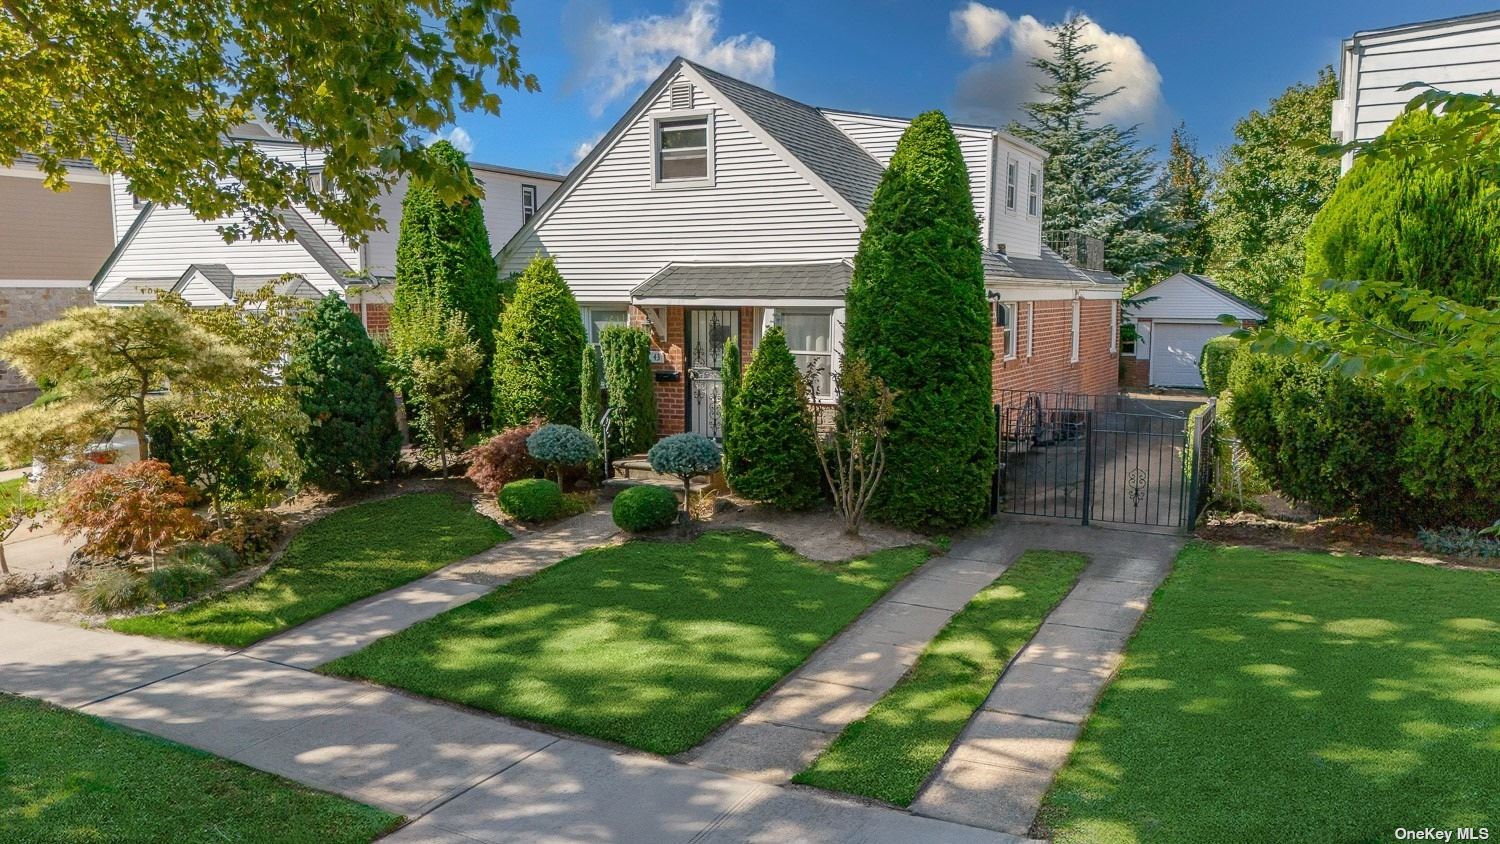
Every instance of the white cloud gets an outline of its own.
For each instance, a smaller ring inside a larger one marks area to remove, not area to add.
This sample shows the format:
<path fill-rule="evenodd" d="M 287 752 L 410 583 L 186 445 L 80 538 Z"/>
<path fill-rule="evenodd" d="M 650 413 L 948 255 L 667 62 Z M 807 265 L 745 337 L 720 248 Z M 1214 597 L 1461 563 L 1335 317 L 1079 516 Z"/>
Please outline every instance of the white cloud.
<path fill-rule="evenodd" d="M 673 58 L 679 55 L 752 83 L 768 86 L 773 82 L 775 47 L 771 42 L 750 32 L 720 37 L 720 0 L 686 0 L 676 15 L 652 15 L 620 21 L 613 20 L 603 3 L 573 0 L 563 20 L 580 67 L 578 77 L 590 96 L 593 115 L 601 115 L 607 106 L 627 94 L 633 93 L 655 78 Z"/>
<path fill-rule="evenodd" d="M 448 132 L 428 136 L 425 143 L 429 146 L 441 140 L 446 140 L 450 143 L 459 151 L 467 155 L 472 153 L 474 147 L 472 139 L 468 132 L 460 127 L 454 126 Z"/>
<path fill-rule="evenodd" d="M 594 135 L 591 139 L 580 142 L 573 148 L 570 166 L 575 166 L 588 155 L 602 138 L 602 133 Z"/>
<path fill-rule="evenodd" d="M 1037 84 L 1042 78 L 1041 72 L 1029 65 L 1034 58 L 1052 56 L 1047 40 L 1053 36 L 1053 29 L 1029 14 L 1014 19 L 1003 11 L 971 2 L 969 6 L 952 14 L 953 35 L 970 54 L 996 57 L 972 66 L 960 77 L 955 98 L 956 111 L 961 119 L 999 125 L 1022 116 L 1020 105 L 1037 97 Z M 1099 120 L 1120 125 L 1154 124 L 1163 108 L 1161 74 L 1134 37 L 1105 30 L 1085 15 L 1080 40 L 1095 47 L 1087 58 L 1110 65 L 1095 85 L 1102 91 L 1122 89 L 1099 106 Z"/>

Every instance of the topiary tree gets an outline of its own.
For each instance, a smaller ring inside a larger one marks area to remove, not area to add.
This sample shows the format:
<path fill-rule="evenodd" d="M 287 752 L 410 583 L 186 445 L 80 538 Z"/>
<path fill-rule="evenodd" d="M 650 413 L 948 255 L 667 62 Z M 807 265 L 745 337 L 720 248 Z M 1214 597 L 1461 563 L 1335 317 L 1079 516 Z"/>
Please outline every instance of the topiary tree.
<path fill-rule="evenodd" d="M 490 366 L 494 351 L 494 331 L 498 324 L 502 289 L 481 206 L 476 196 L 446 202 L 435 185 L 416 179 L 409 186 L 403 202 L 395 269 L 396 283 L 390 318 L 393 333 L 405 322 L 418 317 L 425 304 L 464 315 L 470 338 L 476 342 L 481 357 L 479 373 L 465 394 L 466 412 L 477 421 L 487 415 L 491 404 Z M 438 141 L 425 151 L 434 166 L 460 174 L 465 183 L 474 183 L 465 155 L 446 141 Z"/>
<path fill-rule="evenodd" d="M 875 518 L 905 527 L 936 530 L 971 524 L 985 517 L 995 463 L 989 315 L 984 290 L 979 228 L 969 193 L 969 179 L 958 145 L 946 118 L 936 110 L 917 117 L 903 134 L 867 214 L 848 298 L 844 351 L 867 360 L 873 376 L 885 382 L 896 396 L 886 448 L 887 467 L 870 509 Z"/>
<path fill-rule="evenodd" d="M 396 422 L 394 396 L 383 370 L 381 353 L 345 301 L 331 294 L 306 316 L 307 330 L 302 341 L 295 346 L 285 372 L 286 382 L 298 390 L 301 407 L 309 420 L 308 431 L 297 441 L 306 480 L 327 490 L 344 490 L 365 481 L 389 477 L 399 457 L 402 437 Z"/>
<path fill-rule="evenodd" d="M 767 329 L 744 375 L 743 384 L 734 399 L 734 425 L 725 431 L 726 451 L 737 456 L 732 475 L 725 474 L 731 488 L 742 497 L 771 504 L 778 509 L 792 510 L 809 508 L 820 499 L 820 471 L 812 417 L 801 374 L 779 327 Z"/>
<path fill-rule="evenodd" d="M 743 468 L 738 461 L 736 449 L 738 445 L 735 429 L 735 415 L 738 404 L 738 398 L 743 382 L 743 370 L 737 337 L 728 337 L 725 342 L 721 371 L 722 383 L 721 414 L 721 425 L 724 475 L 733 487 L 733 477 Z"/>
<path fill-rule="evenodd" d="M 537 416 L 551 422 L 574 425 L 579 423 L 580 374 L 586 338 L 578 304 L 550 257 L 536 257 L 518 279 L 514 298 L 507 308 L 495 340 L 494 367 L 494 423 L 498 426 L 513 426 Z"/>
<path fill-rule="evenodd" d="M 534 458 L 553 467 L 559 484 L 563 484 L 563 468 L 584 466 L 598 459 L 599 452 L 592 439 L 580 429 L 571 425 L 549 424 L 540 427 L 527 438 L 526 445 L 528 453 Z"/>
<path fill-rule="evenodd" d="M 610 454 L 623 456 L 642 453 L 651 447 L 657 436 L 657 421 L 654 382 L 650 366 L 650 335 L 641 329 L 609 324 L 601 333 L 601 348 L 611 419 Z"/>
<path fill-rule="evenodd" d="M 691 479 L 696 476 L 708 474 L 718 470 L 722 464 L 722 453 L 717 443 L 701 434 L 689 432 L 668 436 L 652 446 L 647 456 L 653 471 L 674 476 L 682 481 L 684 512 L 687 521 L 692 521 L 691 498 Z"/>
<path fill-rule="evenodd" d="M 1227 386 L 1228 373 L 1239 344 L 1238 338 L 1230 335 L 1223 335 L 1209 340 L 1205 345 L 1200 355 L 1199 366 L 1206 392 L 1213 397 L 1221 394 Z"/>
<path fill-rule="evenodd" d="M 580 427 L 601 449 L 604 445 L 602 438 L 601 419 L 603 413 L 602 374 L 602 363 L 598 347 L 593 344 L 586 344 L 583 351 L 580 378 Z"/>

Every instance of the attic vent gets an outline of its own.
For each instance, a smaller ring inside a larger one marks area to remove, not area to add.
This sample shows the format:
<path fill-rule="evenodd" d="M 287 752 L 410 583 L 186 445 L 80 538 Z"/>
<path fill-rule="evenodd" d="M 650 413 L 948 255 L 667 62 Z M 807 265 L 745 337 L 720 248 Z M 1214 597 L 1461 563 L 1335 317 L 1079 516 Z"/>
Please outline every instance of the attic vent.
<path fill-rule="evenodd" d="M 678 82 L 673 84 L 670 95 L 671 99 L 670 106 L 672 110 L 689 109 L 693 108 L 693 96 L 694 92 L 691 83 L 685 82 Z"/>

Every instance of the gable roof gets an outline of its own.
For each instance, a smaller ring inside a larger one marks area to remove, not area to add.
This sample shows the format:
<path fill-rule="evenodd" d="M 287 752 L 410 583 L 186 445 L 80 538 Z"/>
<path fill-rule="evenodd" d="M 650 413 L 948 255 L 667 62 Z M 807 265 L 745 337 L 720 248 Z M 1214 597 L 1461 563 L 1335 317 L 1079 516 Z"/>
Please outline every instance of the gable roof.
<path fill-rule="evenodd" d="M 201 274 L 205 279 L 227 299 L 232 299 L 235 285 L 235 276 L 225 264 L 195 264 L 189 265 L 172 289 L 174 293 L 184 287 L 195 273 Z"/>
<path fill-rule="evenodd" d="M 109 290 L 95 295 L 95 301 L 102 304 L 136 304 L 155 301 L 157 291 L 171 291 L 180 282 L 180 277 L 154 277 L 150 278 L 128 278 Z"/>
<path fill-rule="evenodd" d="M 665 300 L 842 300 L 852 277 L 852 265 L 844 260 L 816 262 L 756 264 L 706 264 L 687 262 L 673 262 L 636 287 L 631 294 L 631 300 L 648 304 Z"/>
<path fill-rule="evenodd" d="M 1130 298 L 1135 301 L 1154 298 L 1160 301 L 1161 293 L 1153 293 L 1164 286 L 1179 279 L 1207 291 L 1230 309 L 1213 313 L 1203 311 L 1199 318 L 1216 319 L 1222 314 L 1227 312 L 1240 319 L 1266 320 L 1266 315 L 1264 311 L 1222 287 L 1208 276 L 1184 272 L 1179 272 L 1146 288 Z M 1155 300 L 1140 305 L 1133 310 L 1132 317 L 1154 319 L 1158 318 L 1171 319 L 1167 314 L 1156 315 Z M 1179 318 L 1183 317 L 1179 314 L 1172 314 Z"/>
<path fill-rule="evenodd" d="M 344 278 L 354 270 L 327 242 L 296 209 L 289 206 L 284 211 L 282 218 L 288 229 L 293 232 L 296 241 L 302 245 L 309 254 L 341 287 L 345 286 Z"/>

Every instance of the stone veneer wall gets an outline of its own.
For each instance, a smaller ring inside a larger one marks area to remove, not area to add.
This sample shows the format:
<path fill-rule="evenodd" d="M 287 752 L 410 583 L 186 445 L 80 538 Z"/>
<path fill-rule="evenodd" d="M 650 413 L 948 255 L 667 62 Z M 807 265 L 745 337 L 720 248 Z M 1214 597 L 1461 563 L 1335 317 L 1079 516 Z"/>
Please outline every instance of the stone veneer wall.
<path fill-rule="evenodd" d="M 72 287 L 0 287 L 0 335 L 55 319 L 69 308 L 92 305 L 92 291 L 86 286 Z M 35 384 L 18 372 L 0 363 L 0 412 L 8 412 L 24 407 L 32 402 L 39 392 Z"/>

